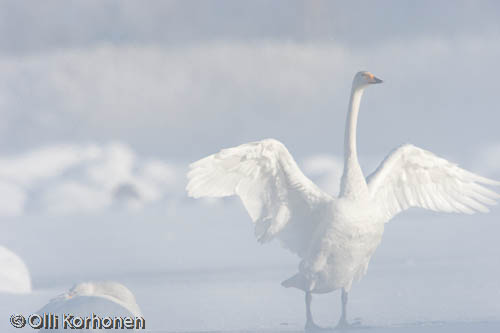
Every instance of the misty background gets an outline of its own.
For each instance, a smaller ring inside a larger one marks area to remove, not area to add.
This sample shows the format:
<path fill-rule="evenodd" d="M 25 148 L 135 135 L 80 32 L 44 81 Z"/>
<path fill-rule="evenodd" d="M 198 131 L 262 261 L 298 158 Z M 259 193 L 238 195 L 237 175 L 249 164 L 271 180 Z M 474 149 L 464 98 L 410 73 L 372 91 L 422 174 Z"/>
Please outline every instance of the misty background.
<path fill-rule="evenodd" d="M 15 304 L 23 312 L 36 311 L 51 298 L 79 281 L 109 279 L 124 283 L 133 291 L 152 327 L 163 329 L 278 327 L 283 321 L 302 328 L 303 302 L 301 293 L 283 289 L 278 283 L 294 273 L 299 260 L 276 243 L 261 245 L 255 241 L 251 222 L 238 199 L 192 200 L 184 192 L 188 164 L 223 148 L 271 137 L 283 142 L 308 176 L 330 193 L 336 194 L 342 169 L 344 126 L 352 77 L 358 70 L 368 70 L 384 80 L 383 84 L 365 91 L 358 126 L 358 149 L 365 176 L 372 172 L 389 151 L 408 141 L 484 176 L 500 180 L 500 110 L 498 103 L 500 44 L 500 4 L 495 1 L 253 1 L 22 1 L 0 1 L 0 243 L 22 257 L 30 271 L 35 298 L 7 296 L 0 303 L 2 325 Z M 500 320 L 499 209 L 495 206 L 490 213 L 471 216 L 435 214 L 414 210 L 400 215 L 387 225 L 385 237 L 364 280 L 354 286 L 350 313 L 376 325 L 419 321 Z M 339 300 L 336 293 L 320 297 L 314 308 L 319 322 L 336 323 Z M 171 313 L 169 325 L 161 321 L 167 308 Z"/>

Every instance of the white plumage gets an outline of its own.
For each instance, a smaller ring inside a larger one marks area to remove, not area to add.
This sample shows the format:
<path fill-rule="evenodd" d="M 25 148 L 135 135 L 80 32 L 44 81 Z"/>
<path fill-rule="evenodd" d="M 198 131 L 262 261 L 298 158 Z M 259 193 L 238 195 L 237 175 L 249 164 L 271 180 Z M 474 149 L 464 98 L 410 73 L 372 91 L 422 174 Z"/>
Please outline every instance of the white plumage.
<path fill-rule="evenodd" d="M 370 259 L 381 240 L 385 223 L 399 213 L 411 207 L 418 207 L 442 212 L 471 213 L 488 211 L 487 205 L 494 205 L 500 195 L 482 185 L 500 185 L 500 183 L 469 172 L 423 149 L 407 144 L 398 148 L 388 155 L 375 172 L 365 179 L 358 162 L 356 147 L 356 130 L 359 107 L 364 88 L 371 84 L 383 82 L 368 72 L 358 72 L 354 78 L 346 126 L 344 170 L 339 197 L 335 198 L 324 192 L 303 174 L 284 145 L 277 140 L 269 139 L 225 149 L 191 164 L 188 178 L 187 193 L 193 197 L 221 197 L 235 195 L 239 196 L 255 225 L 255 235 L 260 242 L 266 242 L 274 238 L 279 239 L 283 245 L 301 257 L 298 273 L 282 283 L 286 287 L 294 287 L 304 290 L 306 294 L 306 329 L 317 329 L 310 312 L 311 293 L 323 293 L 342 288 L 342 314 L 339 327 L 347 326 L 346 315 L 347 296 L 353 282 L 360 279 L 366 272 Z"/>
<path fill-rule="evenodd" d="M 411 207 L 418 207 L 440 212 L 472 214 L 476 212 L 489 212 L 487 205 L 494 205 L 500 196 L 496 193 L 481 185 L 500 185 L 500 183 L 467 171 L 448 161 L 435 155 L 429 151 L 407 144 L 391 152 L 372 175 L 367 178 L 370 195 L 377 203 L 386 215 L 387 221 L 397 214 Z"/>
<path fill-rule="evenodd" d="M 90 317 L 94 314 L 102 318 L 107 317 L 142 317 L 141 311 L 132 292 L 126 287 L 119 283 L 111 281 L 100 281 L 98 282 L 85 282 L 74 285 L 70 290 L 62 294 L 51 300 L 36 313 L 41 314 L 55 314 L 59 316 L 59 327 L 54 331 L 64 331 L 62 320 L 64 314 L 69 314 L 73 316 Z M 107 332 L 111 330 L 103 328 L 95 329 L 85 329 L 86 332 Z M 70 326 L 66 331 L 73 331 Z"/>
<path fill-rule="evenodd" d="M 0 293 L 15 293 L 26 294 L 31 292 L 32 290 L 30 273 L 24 261 L 19 256 L 8 249 L 0 245 L 0 267 L 3 267 L 0 271 Z"/>
<path fill-rule="evenodd" d="M 275 237 L 279 238 L 286 247 L 300 256 L 304 256 L 319 218 L 313 218 L 320 210 L 335 199 L 320 189 L 303 174 L 284 145 L 273 138 L 226 149 L 191 164 L 191 170 L 187 176 L 190 180 L 187 189 L 190 196 L 197 198 L 204 196 L 213 197 L 220 197 L 238 195 L 242 201 L 248 213 L 255 224 L 255 235 L 260 242 L 266 242 Z"/>

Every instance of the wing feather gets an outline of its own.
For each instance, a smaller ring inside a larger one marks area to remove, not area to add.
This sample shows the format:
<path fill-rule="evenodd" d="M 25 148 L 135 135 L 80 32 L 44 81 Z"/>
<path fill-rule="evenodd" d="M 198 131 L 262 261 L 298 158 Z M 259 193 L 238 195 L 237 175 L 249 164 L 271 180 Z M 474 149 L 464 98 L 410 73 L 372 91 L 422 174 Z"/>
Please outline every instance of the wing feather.
<path fill-rule="evenodd" d="M 485 186 L 486 185 L 500 185 L 500 182 L 483 177 L 461 168 L 454 164 L 423 149 L 407 144 L 396 149 L 387 156 L 374 173 L 367 178 L 370 195 L 378 202 L 388 220 L 402 211 L 412 207 L 418 207 L 441 212 L 451 212 L 471 214 L 478 212 L 489 212 L 488 206 L 496 204 L 496 200 L 500 199 L 500 195 Z"/>
<path fill-rule="evenodd" d="M 206 197 L 222 197 L 236 195 L 240 198 L 249 215 L 255 224 L 255 234 L 259 241 L 266 242 L 276 237 L 280 239 L 284 245 L 293 252 L 302 256 L 308 248 L 312 233 L 321 217 L 321 208 L 335 199 L 320 189 L 302 173 L 291 155 L 282 143 L 272 138 L 260 141 L 245 144 L 235 147 L 226 149 L 192 163 L 188 175 L 188 184 L 186 188 L 188 195 L 195 198 Z"/>

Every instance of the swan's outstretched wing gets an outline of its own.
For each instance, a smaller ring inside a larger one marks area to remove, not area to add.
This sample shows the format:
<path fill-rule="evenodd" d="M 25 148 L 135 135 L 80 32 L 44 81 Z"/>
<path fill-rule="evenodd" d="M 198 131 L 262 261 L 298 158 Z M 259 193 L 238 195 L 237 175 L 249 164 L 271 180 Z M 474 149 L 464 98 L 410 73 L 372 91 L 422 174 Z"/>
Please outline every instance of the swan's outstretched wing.
<path fill-rule="evenodd" d="M 485 178 L 463 169 L 423 149 L 408 144 L 398 148 L 388 155 L 373 174 L 368 177 L 367 181 L 370 193 L 379 205 L 388 219 L 411 207 L 419 207 L 435 211 L 464 213 L 471 214 L 475 212 L 488 212 L 487 205 L 494 205 L 500 195 L 482 185 L 500 185 L 500 182 Z"/>
<path fill-rule="evenodd" d="M 302 255 L 307 249 L 311 235 L 320 218 L 321 208 L 334 199 L 320 189 L 309 179 L 303 174 L 286 148 L 281 142 L 273 139 L 267 139 L 260 141 L 241 145 L 236 147 L 225 149 L 191 164 L 188 176 L 189 181 L 186 189 L 190 197 L 222 197 L 234 195 L 239 196 L 251 218 L 255 223 L 255 234 L 259 241 L 265 242 L 275 237 L 279 238 L 285 246 L 295 253 Z"/>

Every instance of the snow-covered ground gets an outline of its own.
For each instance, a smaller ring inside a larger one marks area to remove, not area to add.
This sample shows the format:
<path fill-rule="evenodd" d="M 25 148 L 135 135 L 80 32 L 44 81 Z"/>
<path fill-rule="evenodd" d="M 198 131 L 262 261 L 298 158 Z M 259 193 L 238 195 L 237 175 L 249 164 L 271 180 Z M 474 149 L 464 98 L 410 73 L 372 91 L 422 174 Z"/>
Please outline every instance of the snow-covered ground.
<path fill-rule="evenodd" d="M 180 198 L 168 207 L 162 202 L 137 211 L 109 210 L 100 213 L 56 216 L 29 215 L 4 219 L 0 242 L 24 259 L 32 275 L 33 293 L 20 295 L 3 293 L 0 298 L 0 331 L 5 332 L 26 331 L 12 328 L 9 323 L 10 315 L 16 313 L 27 315 L 36 311 L 76 283 L 89 280 L 108 280 L 120 282 L 132 291 L 145 317 L 148 331 L 158 332 L 223 331 L 266 332 L 301 331 L 305 319 L 303 293 L 283 288 L 278 283 L 295 272 L 297 259 L 277 244 L 260 245 L 254 240 L 251 222 L 238 201 L 200 202 Z M 352 288 L 348 311 L 349 319 L 360 318 L 363 326 L 358 331 L 383 332 L 497 332 L 500 328 L 500 275 L 498 235 L 500 231 L 498 208 L 489 214 L 469 216 L 431 214 L 413 211 L 399 217 L 387 225 L 383 241 L 374 257 L 366 277 Z M 339 316 L 340 302 L 338 292 L 314 297 L 313 312 L 318 323 L 327 326 L 334 326 Z"/>

